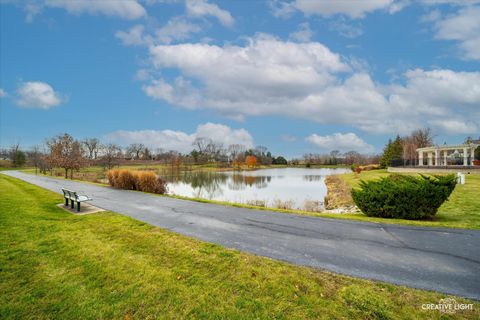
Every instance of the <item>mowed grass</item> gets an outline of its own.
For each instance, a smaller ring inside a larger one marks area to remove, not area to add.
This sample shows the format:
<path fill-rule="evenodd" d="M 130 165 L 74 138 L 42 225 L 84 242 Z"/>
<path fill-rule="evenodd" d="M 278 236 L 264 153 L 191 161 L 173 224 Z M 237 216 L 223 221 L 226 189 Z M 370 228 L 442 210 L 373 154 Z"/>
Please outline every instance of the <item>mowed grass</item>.
<path fill-rule="evenodd" d="M 480 229 L 480 174 L 470 174 L 466 176 L 466 185 L 457 185 L 449 200 L 444 203 L 440 208 L 436 216 L 430 220 L 387 219 L 383 218 L 369 217 L 361 213 L 349 214 L 341 214 L 321 212 L 315 212 L 300 210 L 282 209 L 267 207 L 261 207 L 244 204 L 196 198 L 169 195 L 169 196 L 181 199 L 213 204 L 263 210 L 269 210 L 287 213 L 337 219 L 354 220 L 378 223 L 396 224 L 429 227 L 463 228 L 470 229 Z M 361 180 L 370 180 L 377 179 L 390 175 L 386 170 L 372 170 L 370 171 L 363 171 L 359 174 L 355 173 L 351 173 L 336 175 L 341 179 L 346 182 L 349 187 L 358 187 Z M 80 181 L 88 183 L 93 183 L 83 178 L 91 172 L 98 174 L 102 174 L 99 167 L 89 167 L 81 170 L 74 179 Z M 354 205 L 350 195 L 350 190 L 342 190 L 346 198 L 339 201 L 344 205 Z M 140 166 L 123 166 L 119 168 L 134 169 L 147 169 L 149 168 Z M 57 168 L 59 175 L 47 176 L 56 178 L 63 179 L 62 173 Z M 24 172 L 32 174 L 36 171 L 33 169 L 25 169 Z M 106 185 L 104 182 L 99 185 Z"/>
<path fill-rule="evenodd" d="M 368 217 L 360 215 L 359 219 L 373 222 L 396 223 L 425 226 L 462 228 L 475 229 L 480 229 L 480 174 L 466 174 L 466 183 L 463 185 L 457 185 L 449 198 L 439 209 L 433 220 L 423 220 L 417 221 L 398 219 L 387 219 Z M 359 174 L 353 173 L 337 175 L 349 185 L 354 188 L 358 187 L 361 180 L 367 181 L 377 179 L 390 175 L 386 170 L 374 170 L 372 171 L 364 171 Z"/>
<path fill-rule="evenodd" d="M 63 199 L 58 195 L 13 178 L 0 175 L 0 319 L 143 319 L 170 318 L 223 319 L 331 319 L 336 318 L 353 319 L 446 319 L 450 317 L 437 312 L 421 310 L 424 303 L 436 303 L 447 295 L 342 276 L 309 268 L 295 266 L 198 241 L 110 212 L 81 216 L 73 215 L 56 206 Z M 480 304 L 474 302 L 474 311 L 463 311 L 450 318 L 478 319 L 480 315 Z M 473 303 L 457 297 L 457 302 Z"/>

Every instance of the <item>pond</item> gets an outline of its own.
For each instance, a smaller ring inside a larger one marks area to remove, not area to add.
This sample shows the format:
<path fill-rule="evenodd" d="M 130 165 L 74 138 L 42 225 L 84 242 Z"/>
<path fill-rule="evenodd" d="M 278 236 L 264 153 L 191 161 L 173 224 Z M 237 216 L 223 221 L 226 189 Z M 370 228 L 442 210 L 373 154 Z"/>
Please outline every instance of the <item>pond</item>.
<path fill-rule="evenodd" d="M 253 205 L 286 209 L 298 209 L 310 211 L 319 211 L 323 209 L 324 199 L 327 193 L 325 182 L 325 176 L 330 175 L 351 172 L 348 168 L 338 168 L 334 169 L 328 168 L 313 169 L 305 168 L 278 168 L 276 169 L 261 169 L 252 171 L 212 172 L 203 171 L 189 172 L 181 172 L 177 174 L 164 176 L 168 183 L 168 193 L 181 196 Z"/>

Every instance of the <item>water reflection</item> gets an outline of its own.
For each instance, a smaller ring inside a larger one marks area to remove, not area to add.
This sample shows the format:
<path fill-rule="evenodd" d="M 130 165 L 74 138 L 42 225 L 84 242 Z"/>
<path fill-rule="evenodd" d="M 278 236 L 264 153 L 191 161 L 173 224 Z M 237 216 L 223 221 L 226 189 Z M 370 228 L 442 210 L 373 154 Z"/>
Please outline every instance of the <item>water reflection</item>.
<path fill-rule="evenodd" d="M 311 182 L 316 181 L 320 181 L 325 177 L 321 175 L 307 175 L 303 176 L 303 178 L 305 181 Z"/>
<path fill-rule="evenodd" d="M 223 201 L 279 207 L 287 209 L 303 209 L 316 208 L 312 211 L 323 209 L 323 200 L 327 192 L 324 180 L 327 175 L 349 172 L 349 169 L 318 169 L 296 168 L 280 168 L 278 169 L 264 169 L 252 171 L 234 172 L 215 172 L 205 171 L 168 173 L 163 171 L 162 175 L 167 180 L 169 193 L 177 195 Z"/>

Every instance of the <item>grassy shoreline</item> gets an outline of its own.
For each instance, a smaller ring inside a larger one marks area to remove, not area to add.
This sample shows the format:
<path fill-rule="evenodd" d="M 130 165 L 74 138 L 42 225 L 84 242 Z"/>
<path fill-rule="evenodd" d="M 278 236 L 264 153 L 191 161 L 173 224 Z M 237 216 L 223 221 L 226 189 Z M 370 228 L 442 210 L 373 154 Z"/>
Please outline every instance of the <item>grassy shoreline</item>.
<path fill-rule="evenodd" d="M 461 312 L 452 317 L 439 312 L 422 310 L 421 304 L 436 303 L 447 296 L 439 293 L 354 278 L 290 264 L 248 254 L 192 239 L 110 212 L 81 216 L 73 215 L 55 206 L 62 201 L 61 196 L 14 178 L 0 175 L 0 224 L 3 231 L 0 237 L 0 300 L 0 319 L 34 318 L 137 319 L 164 317 L 168 318 L 239 319 L 250 318 L 303 319 L 326 318 L 403 319 L 472 319 L 480 317 L 480 303 L 454 297 L 459 302 L 474 304 L 474 310 Z"/>
<path fill-rule="evenodd" d="M 433 220 L 411 221 L 426 226 L 440 226 L 454 228 L 480 229 L 480 197 L 477 196 L 480 194 L 480 174 L 467 174 L 465 185 L 457 185 L 454 191 L 449 198 L 440 208 Z M 350 173 L 336 176 L 345 183 L 347 189 L 358 187 L 361 180 L 374 180 L 391 175 L 385 170 L 375 170 L 371 171 L 362 171 L 360 174 L 356 173 Z M 347 204 L 353 201 L 348 193 L 348 199 L 343 199 Z M 402 224 L 409 220 L 393 220 L 398 221 Z M 387 219 L 375 218 L 386 221 L 392 219 Z"/>
<path fill-rule="evenodd" d="M 467 176 L 467 183 L 464 185 L 459 185 L 447 202 L 443 204 L 434 220 L 422 220 L 388 219 L 372 217 L 368 217 L 361 213 L 340 213 L 314 212 L 299 210 L 291 210 L 267 207 L 262 207 L 245 204 L 211 200 L 199 198 L 194 198 L 172 195 L 157 195 L 176 198 L 184 200 L 250 209 L 274 211 L 278 212 L 316 217 L 369 222 L 376 223 L 394 224 L 410 226 L 435 227 L 474 229 L 480 229 L 480 199 L 477 199 L 480 192 L 480 175 L 471 174 Z M 380 178 L 390 174 L 385 170 L 373 170 L 371 171 L 364 171 L 359 174 L 353 172 L 336 176 L 343 180 L 342 185 L 349 188 L 358 186 L 359 181 L 363 179 L 367 180 Z M 340 202 L 342 206 L 350 206 L 351 204 L 348 200 L 342 199 L 334 201 Z M 108 186 L 107 184 L 95 183 L 82 180 L 72 179 L 74 181 L 91 183 L 102 186 Z M 34 169 L 23 170 L 23 172 L 34 174 Z M 47 176 L 59 179 L 64 179 L 64 176 Z"/>

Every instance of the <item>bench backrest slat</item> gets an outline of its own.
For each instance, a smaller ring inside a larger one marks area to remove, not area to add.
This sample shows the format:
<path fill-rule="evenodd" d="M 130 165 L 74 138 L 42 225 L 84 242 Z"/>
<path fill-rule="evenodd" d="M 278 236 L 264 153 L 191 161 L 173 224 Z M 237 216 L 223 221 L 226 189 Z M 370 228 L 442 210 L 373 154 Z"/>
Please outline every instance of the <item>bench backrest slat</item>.
<path fill-rule="evenodd" d="M 64 193 L 64 197 L 72 198 L 77 199 L 77 192 L 70 190 L 62 188 L 62 192 Z"/>
<path fill-rule="evenodd" d="M 64 197 L 75 201 L 79 201 L 79 196 L 77 192 L 75 191 L 70 190 L 62 188 L 63 189 L 61 189 L 64 195 Z M 91 199 L 87 197 L 88 200 L 92 200 Z M 85 201 L 87 200 L 83 200 L 81 201 Z"/>

